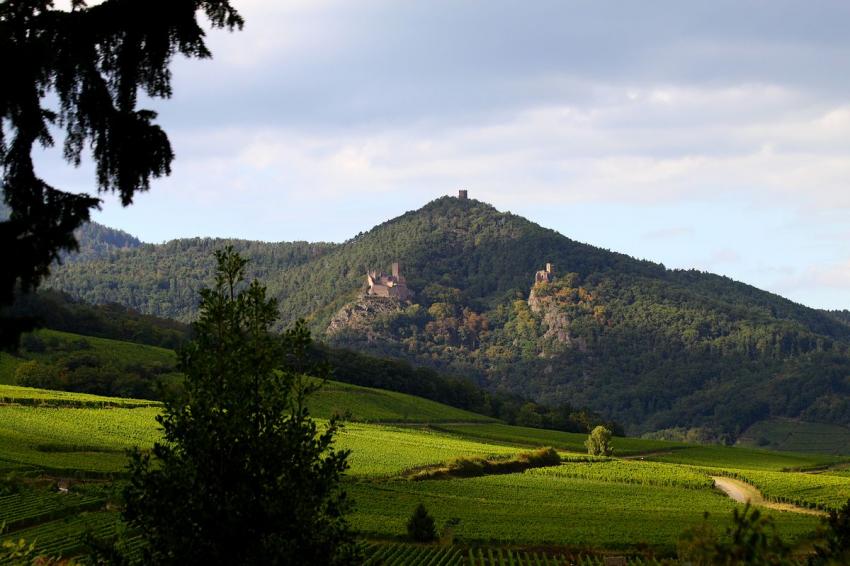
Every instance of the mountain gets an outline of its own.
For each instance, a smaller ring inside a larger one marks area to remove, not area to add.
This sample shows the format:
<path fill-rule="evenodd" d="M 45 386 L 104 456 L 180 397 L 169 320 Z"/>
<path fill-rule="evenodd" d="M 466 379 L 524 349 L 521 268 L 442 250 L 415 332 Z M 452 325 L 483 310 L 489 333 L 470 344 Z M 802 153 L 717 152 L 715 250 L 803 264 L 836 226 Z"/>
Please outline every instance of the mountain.
<path fill-rule="evenodd" d="M 490 390 L 514 392 L 552 405 L 564 402 L 589 407 L 624 424 L 633 433 L 676 427 L 700 427 L 732 437 L 754 422 L 775 416 L 850 425 L 850 326 L 841 314 L 814 310 L 725 277 L 694 271 L 668 270 L 663 266 L 584 244 L 479 201 L 444 197 L 378 226 L 343 243 L 270 243 L 215 239 L 188 239 L 109 250 L 99 257 L 74 260 L 56 268 L 48 284 L 89 302 L 123 304 L 144 313 L 190 322 L 195 314 L 198 288 L 210 283 L 213 250 L 230 244 L 250 259 L 249 276 L 259 277 L 279 300 L 284 326 L 303 316 L 328 343 L 471 376 Z M 411 302 L 363 297 L 366 270 L 386 270 L 397 260 L 414 296 Z M 535 273 L 547 263 L 554 264 L 554 278 L 534 285 Z"/>

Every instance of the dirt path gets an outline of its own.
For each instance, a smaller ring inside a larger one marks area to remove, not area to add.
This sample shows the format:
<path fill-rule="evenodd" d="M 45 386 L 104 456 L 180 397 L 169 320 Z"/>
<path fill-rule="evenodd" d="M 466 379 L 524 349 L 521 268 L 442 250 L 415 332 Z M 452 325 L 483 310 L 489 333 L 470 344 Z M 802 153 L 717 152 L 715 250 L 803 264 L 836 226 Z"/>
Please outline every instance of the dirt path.
<path fill-rule="evenodd" d="M 764 499 L 764 498 L 757 488 L 742 481 L 722 476 L 711 476 L 715 483 L 715 487 L 719 489 L 735 501 L 743 503 L 750 502 L 753 506 L 762 507 L 783 511 L 787 511 L 818 516 L 823 516 L 827 514 L 821 511 L 805 508 L 791 504 L 770 502 Z"/>

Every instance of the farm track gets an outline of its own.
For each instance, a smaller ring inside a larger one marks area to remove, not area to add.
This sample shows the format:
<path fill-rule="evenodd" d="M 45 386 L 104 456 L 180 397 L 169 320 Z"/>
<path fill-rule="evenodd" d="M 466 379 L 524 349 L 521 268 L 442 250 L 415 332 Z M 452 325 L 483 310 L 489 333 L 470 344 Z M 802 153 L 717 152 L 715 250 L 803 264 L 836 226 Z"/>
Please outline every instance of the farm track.
<path fill-rule="evenodd" d="M 817 516 L 826 516 L 825 512 L 798 506 L 793 504 L 772 502 L 765 499 L 759 490 L 755 487 L 742 481 L 722 476 L 711 476 L 715 483 L 715 487 L 722 491 L 729 497 L 738 502 L 745 503 L 749 501 L 753 506 Z"/>

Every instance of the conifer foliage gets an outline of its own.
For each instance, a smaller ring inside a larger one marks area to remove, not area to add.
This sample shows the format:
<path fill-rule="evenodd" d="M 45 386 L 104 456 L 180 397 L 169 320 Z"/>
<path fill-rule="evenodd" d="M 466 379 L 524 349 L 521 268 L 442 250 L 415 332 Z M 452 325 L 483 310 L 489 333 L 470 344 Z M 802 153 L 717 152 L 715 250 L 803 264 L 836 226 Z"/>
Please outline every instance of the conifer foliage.
<path fill-rule="evenodd" d="M 186 376 L 185 393 L 166 403 L 164 414 L 158 418 L 164 430 L 164 442 L 155 445 L 152 456 L 136 452 L 130 464 L 131 478 L 125 493 L 126 502 L 125 519 L 146 538 L 146 564 L 356 564 L 358 553 L 344 515 L 349 503 L 338 482 L 347 465 L 348 452 L 332 448 L 337 425 L 334 420 L 320 430 L 310 417 L 304 401 L 317 385 L 307 374 L 324 378 L 328 368 L 310 368 L 306 358 L 311 336 L 301 322 L 281 337 L 269 333 L 278 313 L 276 300 L 266 298 L 266 289 L 256 281 L 247 286 L 241 283 L 246 261 L 230 249 L 216 253 L 218 264 L 215 287 L 201 292 L 201 310 L 194 341 L 181 352 L 181 367 Z"/>
<path fill-rule="evenodd" d="M 53 187 L 37 176 L 31 156 L 36 146 L 53 146 L 52 125 L 65 127 L 64 158 L 79 166 L 84 149 L 90 149 L 96 166 L 96 185 L 99 192 L 117 192 L 125 206 L 131 203 L 136 192 L 148 190 L 151 178 L 169 174 L 174 156 L 166 133 L 155 123 L 156 112 L 137 108 L 139 90 L 149 97 L 169 98 L 172 93 L 170 63 L 175 54 L 201 58 L 210 57 L 197 14 L 204 14 L 215 28 L 240 29 L 244 21 L 227 0 L 107 0 L 89 8 L 83 0 L 71 0 L 71 11 L 55 9 L 53 0 L 6 0 L 0 4 L 0 159 L 4 199 L 11 209 L 10 219 L 0 223 L 0 242 L 4 265 L 0 279 L 0 308 L 11 303 L 18 288 L 25 292 L 37 286 L 61 252 L 78 248 L 73 231 L 89 219 L 90 210 L 99 206 L 100 200 L 87 194 L 73 194 Z M 6 323 L 0 338 L 8 343 L 18 338 Z M 45 101 L 56 100 L 54 108 Z"/>
<path fill-rule="evenodd" d="M 436 525 L 434 518 L 428 512 L 423 503 L 419 503 L 407 523 L 407 529 L 409 537 L 416 542 L 430 542 L 436 540 L 437 536 Z"/>

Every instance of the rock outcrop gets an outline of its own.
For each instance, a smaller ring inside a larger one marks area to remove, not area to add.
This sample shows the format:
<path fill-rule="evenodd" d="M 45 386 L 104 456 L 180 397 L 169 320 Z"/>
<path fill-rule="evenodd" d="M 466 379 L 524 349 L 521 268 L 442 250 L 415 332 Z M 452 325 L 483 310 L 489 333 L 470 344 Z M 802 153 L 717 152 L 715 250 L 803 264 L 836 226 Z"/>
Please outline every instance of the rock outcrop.
<path fill-rule="evenodd" d="M 365 335 L 369 341 L 373 341 L 377 334 L 373 330 L 375 321 L 382 317 L 401 311 L 407 303 L 396 297 L 382 297 L 373 295 L 363 294 L 356 300 L 346 305 L 339 310 L 330 321 L 326 333 L 330 337 L 344 331 L 354 331 Z"/>

